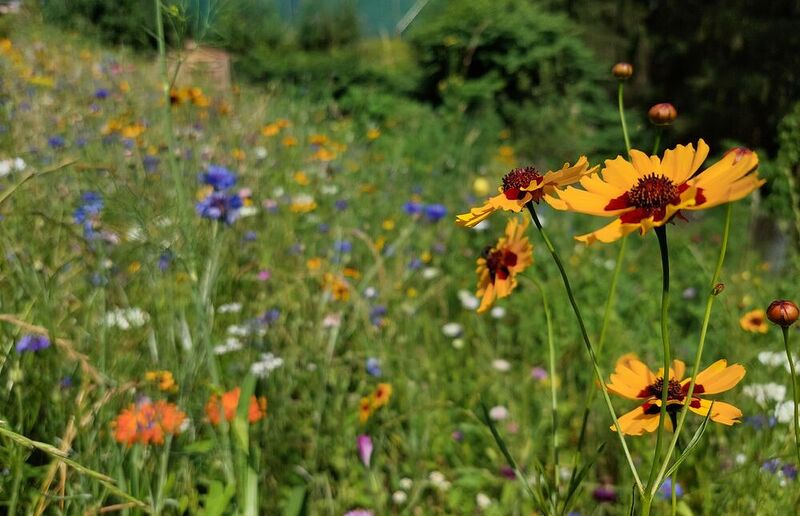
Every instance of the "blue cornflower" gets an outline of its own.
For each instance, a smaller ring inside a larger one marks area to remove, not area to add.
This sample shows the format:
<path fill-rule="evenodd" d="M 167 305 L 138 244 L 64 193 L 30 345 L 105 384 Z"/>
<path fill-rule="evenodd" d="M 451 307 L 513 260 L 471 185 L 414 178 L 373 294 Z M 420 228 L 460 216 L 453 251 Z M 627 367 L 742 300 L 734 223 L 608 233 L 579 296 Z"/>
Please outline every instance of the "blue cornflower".
<path fill-rule="evenodd" d="M 337 211 L 343 211 L 348 208 L 348 203 L 345 199 L 340 199 L 336 201 L 334 205 Z"/>
<path fill-rule="evenodd" d="M 40 335 L 26 334 L 20 338 L 16 346 L 16 351 L 20 353 L 29 352 L 36 352 L 48 348 L 51 344 L 49 339 L 45 336 Z"/>
<path fill-rule="evenodd" d="M 214 191 L 201 201 L 196 204 L 196 211 L 201 217 L 224 222 L 231 224 L 238 218 L 240 209 L 243 205 L 242 199 L 236 194 L 229 195 L 223 192 Z"/>
<path fill-rule="evenodd" d="M 414 257 L 416 258 L 411 259 L 408 265 L 408 269 L 413 270 L 417 270 L 421 268 L 422 268 L 423 264 L 422 260 L 418 258 Z"/>
<path fill-rule="evenodd" d="M 379 359 L 373 357 L 369 357 L 366 362 L 366 370 L 369 375 L 376 377 L 380 377 L 382 374 L 382 372 Z"/>
<path fill-rule="evenodd" d="M 218 192 L 230 188 L 236 184 L 236 175 L 225 167 L 213 165 L 209 165 L 208 170 L 200 175 L 200 178 L 203 183 L 211 186 Z"/>
<path fill-rule="evenodd" d="M 371 310 L 369 316 L 370 320 L 373 325 L 378 327 L 382 326 L 383 322 L 383 318 L 387 312 L 387 308 L 382 305 L 375 305 Z"/>
<path fill-rule="evenodd" d="M 159 158 L 153 155 L 148 154 L 143 157 L 142 162 L 144 168 L 146 172 L 154 172 L 157 168 L 160 162 Z"/>
<path fill-rule="evenodd" d="M 262 324 L 271 324 L 275 322 L 279 319 L 281 313 L 278 308 L 273 308 L 264 312 L 258 319 Z"/>
<path fill-rule="evenodd" d="M 403 205 L 403 209 L 406 214 L 411 215 L 418 215 L 422 213 L 423 208 L 423 204 L 413 201 L 408 201 Z"/>
<path fill-rule="evenodd" d="M 173 257 L 173 253 L 168 248 L 160 254 L 158 262 L 158 267 L 161 272 L 165 272 L 169 267 Z"/>
<path fill-rule="evenodd" d="M 425 206 L 424 211 L 426 218 L 431 222 L 437 222 L 445 216 L 447 215 L 447 209 L 444 205 L 440 204 L 431 204 Z"/>
<path fill-rule="evenodd" d="M 344 254 L 352 252 L 352 242 L 345 240 L 337 240 L 334 244 L 334 249 L 336 252 Z"/>
<path fill-rule="evenodd" d="M 658 490 L 658 496 L 665 500 L 671 500 L 672 482 L 672 478 L 666 478 Z M 675 487 L 676 497 L 680 497 L 683 496 L 684 492 L 680 484 L 676 482 Z"/>
<path fill-rule="evenodd" d="M 81 202 L 73 213 L 73 219 L 76 224 L 81 224 L 84 229 L 84 238 L 91 239 L 95 238 L 96 234 L 94 230 L 95 220 L 103 209 L 104 203 L 101 195 L 95 192 L 88 191 L 83 193 L 81 197 Z"/>
<path fill-rule="evenodd" d="M 99 88 L 95 91 L 94 96 L 97 99 L 106 99 L 109 95 L 109 90 L 105 88 Z"/>
<path fill-rule="evenodd" d="M 329 232 L 330 228 L 329 224 L 325 223 L 320 223 L 318 226 L 318 231 L 323 234 L 327 234 Z"/>
<path fill-rule="evenodd" d="M 53 149 L 62 149 L 65 145 L 65 139 L 61 136 L 57 135 L 55 136 L 51 136 L 48 140 L 48 145 Z"/>
<path fill-rule="evenodd" d="M 257 238 L 257 232 L 252 230 L 246 231 L 243 237 L 243 240 L 247 242 L 252 242 L 256 240 Z"/>

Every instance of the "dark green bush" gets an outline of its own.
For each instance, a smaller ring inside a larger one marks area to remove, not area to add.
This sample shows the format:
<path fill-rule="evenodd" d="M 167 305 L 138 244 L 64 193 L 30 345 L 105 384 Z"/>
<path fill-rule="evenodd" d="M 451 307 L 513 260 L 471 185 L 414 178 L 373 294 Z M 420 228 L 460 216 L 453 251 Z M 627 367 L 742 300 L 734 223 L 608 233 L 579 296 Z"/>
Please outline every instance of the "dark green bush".
<path fill-rule="evenodd" d="M 209 29 L 206 33 L 206 41 L 216 44 L 236 53 L 245 55 L 258 48 L 273 48 L 279 46 L 286 37 L 282 21 L 273 2 L 262 0 L 230 0 L 220 4 L 219 8 L 209 13 L 208 18 Z"/>
<path fill-rule="evenodd" d="M 297 41 L 304 50 L 324 50 L 351 45 L 359 39 L 360 33 L 360 24 L 357 5 L 353 0 L 345 0 L 325 1 L 320 0 L 311 2 L 304 2 L 297 34 Z"/>

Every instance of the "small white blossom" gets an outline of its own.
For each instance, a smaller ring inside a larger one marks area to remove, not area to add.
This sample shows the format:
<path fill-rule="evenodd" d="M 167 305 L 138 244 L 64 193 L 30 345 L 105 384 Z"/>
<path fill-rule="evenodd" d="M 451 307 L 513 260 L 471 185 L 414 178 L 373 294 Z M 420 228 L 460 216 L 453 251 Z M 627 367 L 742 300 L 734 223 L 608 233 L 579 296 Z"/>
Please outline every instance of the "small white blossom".
<path fill-rule="evenodd" d="M 491 309 L 490 314 L 493 318 L 498 319 L 502 319 L 506 314 L 506 309 L 502 307 L 498 306 Z"/>
<path fill-rule="evenodd" d="M 271 353 L 268 353 L 260 355 L 260 360 L 252 364 L 250 370 L 253 375 L 260 378 L 265 378 L 274 370 L 281 367 L 284 362 L 282 358 L 276 356 Z"/>
<path fill-rule="evenodd" d="M 790 400 L 778 403 L 775 409 L 775 417 L 778 422 L 783 423 L 791 423 L 794 419 L 794 401 Z"/>
<path fill-rule="evenodd" d="M 139 308 L 133 307 L 134 308 L 122 309 L 117 309 L 107 313 L 105 317 L 105 324 L 109 327 L 115 327 L 123 330 L 127 330 L 144 326 L 149 319 L 149 314 L 148 314 Z"/>
<path fill-rule="evenodd" d="M 250 334 L 250 330 L 247 326 L 239 325 L 230 325 L 226 330 L 228 334 L 233 336 L 244 337 Z"/>
<path fill-rule="evenodd" d="M 468 310 L 476 310 L 480 304 L 480 300 L 470 292 L 463 289 L 458 291 L 457 295 L 463 307 Z"/>
<path fill-rule="evenodd" d="M 454 322 L 450 322 L 442 326 L 442 332 L 446 337 L 455 338 L 461 335 L 463 328 L 459 323 Z"/>
<path fill-rule="evenodd" d="M 499 406 L 492 407 L 489 412 L 489 417 L 494 421 L 501 421 L 507 419 L 509 415 L 509 411 L 506 407 L 497 405 Z"/>
<path fill-rule="evenodd" d="M 491 498 L 487 495 L 481 492 L 476 495 L 476 503 L 480 509 L 484 509 L 488 508 L 492 503 Z"/>
<path fill-rule="evenodd" d="M 393 502 L 397 505 L 401 505 L 405 503 L 406 502 L 408 497 L 406 493 L 403 491 L 398 490 L 393 493 L 392 498 Z"/>
<path fill-rule="evenodd" d="M 439 276 L 440 272 L 441 271 L 437 268 L 433 267 L 428 267 L 424 269 L 423 268 L 422 274 L 423 278 L 427 280 L 430 280 L 435 278 Z"/>
<path fill-rule="evenodd" d="M 744 394 L 754 398 L 757 403 L 762 406 L 766 406 L 770 402 L 780 402 L 784 401 L 786 394 L 786 386 L 772 382 L 764 384 L 751 384 L 744 387 L 743 392 Z"/>
<path fill-rule="evenodd" d="M 213 348 L 214 353 L 217 355 L 221 355 L 242 349 L 243 345 L 239 339 L 235 337 L 228 337 L 223 344 L 218 345 Z"/>
<path fill-rule="evenodd" d="M 511 363 L 504 359 L 496 359 L 492 361 L 492 367 L 496 370 L 500 372 L 507 372 L 511 369 Z"/>
<path fill-rule="evenodd" d="M 242 303 L 227 303 L 217 307 L 217 313 L 237 313 L 241 311 L 242 307 Z"/>
<path fill-rule="evenodd" d="M 413 485 L 413 480 L 407 477 L 403 477 L 405 478 L 400 479 L 399 484 L 402 489 L 406 490 L 406 491 L 411 489 Z"/>

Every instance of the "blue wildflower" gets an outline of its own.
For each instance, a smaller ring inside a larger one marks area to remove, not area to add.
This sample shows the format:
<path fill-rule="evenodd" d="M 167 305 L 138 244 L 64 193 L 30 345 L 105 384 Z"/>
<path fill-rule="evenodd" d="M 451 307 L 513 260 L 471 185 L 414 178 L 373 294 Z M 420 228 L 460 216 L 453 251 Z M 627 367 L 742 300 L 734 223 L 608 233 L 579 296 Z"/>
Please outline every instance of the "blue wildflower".
<path fill-rule="evenodd" d="M 229 195 L 223 192 L 214 191 L 201 201 L 196 204 L 196 211 L 201 217 L 224 222 L 231 224 L 238 218 L 240 209 L 243 205 L 242 199 L 236 194 Z"/>
<path fill-rule="evenodd" d="M 371 310 L 369 316 L 371 323 L 375 326 L 381 327 L 383 323 L 383 319 L 387 312 L 387 308 L 382 305 L 375 305 Z"/>
<path fill-rule="evenodd" d="M 423 267 L 423 263 L 421 259 L 415 257 L 415 258 L 411 259 L 408 265 L 408 269 L 413 270 L 418 270 Z"/>
<path fill-rule="evenodd" d="M 787 463 L 781 467 L 781 471 L 786 478 L 793 480 L 797 479 L 798 474 L 798 470 L 796 466 L 792 464 Z"/>
<path fill-rule="evenodd" d="M 173 257 L 171 250 L 167 249 L 160 254 L 158 262 L 158 267 L 161 272 L 165 272 L 169 267 Z"/>
<path fill-rule="evenodd" d="M 48 140 L 48 145 L 53 149 L 60 149 L 64 148 L 66 143 L 65 140 L 62 136 L 57 135 L 55 136 L 51 136 Z"/>
<path fill-rule="evenodd" d="M 94 96 L 97 99 L 106 99 L 109 95 L 109 90 L 105 88 L 99 88 L 95 91 Z"/>
<path fill-rule="evenodd" d="M 445 216 L 447 215 L 447 209 L 444 205 L 440 204 L 431 204 L 425 206 L 424 211 L 426 218 L 431 222 L 437 222 Z"/>
<path fill-rule="evenodd" d="M 664 480 L 664 481 L 658 490 L 658 496 L 665 500 L 671 500 L 672 482 L 671 477 Z M 684 493 L 682 488 L 680 484 L 676 482 L 675 487 L 676 497 L 680 498 Z"/>
<path fill-rule="evenodd" d="M 423 204 L 413 201 L 407 201 L 403 206 L 403 210 L 406 214 L 411 215 L 418 215 L 422 213 L 423 209 Z"/>
<path fill-rule="evenodd" d="M 255 231 L 249 230 L 244 234 L 243 239 L 244 241 L 248 242 L 252 242 L 256 240 L 257 238 L 257 234 Z"/>
<path fill-rule="evenodd" d="M 29 352 L 36 352 L 48 348 L 51 344 L 49 339 L 45 336 L 40 335 L 26 334 L 20 338 L 16 346 L 16 351 L 20 353 Z"/>
<path fill-rule="evenodd" d="M 275 322 L 279 319 L 281 311 L 277 308 L 273 308 L 264 312 L 258 319 L 262 324 L 271 324 Z"/>
<path fill-rule="evenodd" d="M 345 199 L 341 199 L 336 201 L 334 205 L 336 210 L 339 211 L 343 211 L 348 208 L 348 203 Z"/>
<path fill-rule="evenodd" d="M 318 231 L 323 234 L 327 234 L 329 232 L 330 228 L 329 224 L 325 223 L 320 223 L 318 226 Z"/>
<path fill-rule="evenodd" d="M 142 162 L 144 168 L 146 172 L 154 172 L 161 161 L 155 156 L 148 154 L 143 157 Z"/>
<path fill-rule="evenodd" d="M 209 165 L 207 171 L 201 174 L 200 178 L 203 183 L 211 186 L 218 192 L 230 188 L 236 184 L 236 175 L 225 167 L 213 165 Z"/>
<path fill-rule="evenodd" d="M 352 242 L 345 240 L 337 240 L 334 244 L 334 250 L 338 253 L 346 254 L 352 252 Z"/>
<path fill-rule="evenodd" d="M 366 362 L 366 370 L 369 375 L 376 377 L 380 377 L 382 374 L 382 372 L 379 359 L 373 357 L 369 357 Z"/>
<path fill-rule="evenodd" d="M 73 219 L 76 224 L 81 224 L 84 229 L 84 237 L 90 240 L 96 238 L 96 232 L 94 231 L 95 221 L 103 209 L 104 203 L 101 195 L 95 192 L 88 191 L 83 193 L 81 197 L 81 202 L 73 213 Z"/>

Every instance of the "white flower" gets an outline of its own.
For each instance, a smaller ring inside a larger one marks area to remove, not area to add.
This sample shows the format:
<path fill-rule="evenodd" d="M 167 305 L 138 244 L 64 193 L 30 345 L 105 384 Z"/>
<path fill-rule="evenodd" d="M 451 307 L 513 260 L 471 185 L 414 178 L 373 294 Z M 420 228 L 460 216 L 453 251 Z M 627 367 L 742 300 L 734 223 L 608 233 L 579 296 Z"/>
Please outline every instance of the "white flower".
<path fill-rule="evenodd" d="M 373 287 L 367 287 L 364 291 L 364 297 L 368 299 L 372 299 L 376 298 L 378 294 L 377 290 Z"/>
<path fill-rule="evenodd" d="M 753 398 L 760 406 L 766 406 L 768 402 L 780 402 L 784 401 L 786 394 L 786 386 L 772 382 L 764 384 L 752 384 L 748 385 L 743 388 L 743 393 Z"/>
<path fill-rule="evenodd" d="M 0 162 L 0 177 L 4 177 L 11 173 L 12 168 L 12 164 L 11 160 L 3 160 L 1 161 Z"/>
<path fill-rule="evenodd" d="M 492 407 L 489 412 L 489 417 L 494 421 L 501 421 L 507 419 L 509 415 L 508 409 L 503 406 L 499 406 Z"/>
<path fill-rule="evenodd" d="M 116 309 L 106 314 L 105 321 L 107 327 L 116 327 L 123 330 L 144 326 L 149 319 L 149 314 L 148 314 L 139 308 L 133 307 L 134 308 L 122 309 Z"/>
<path fill-rule="evenodd" d="M 240 340 L 235 337 L 228 337 L 223 344 L 218 345 L 213 348 L 214 353 L 217 355 L 222 355 L 231 352 L 240 350 L 243 346 Z"/>
<path fill-rule="evenodd" d="M 331 313 L 326 315 L 322 322 L 323 328 L 334 328 L 338 327 L 341 323 L 341 314 L 337 313 Z"/>
<path fill-rule="evenodd" d="M 23 171 L 26 169 L 26 165 L 25 161 L 21 158 L 18 157 L 14 159 L 14 169 L 19 172 Z"/>
<path fill-rule="evenodd" d="M 322 194 L 327 195 L 333 195 L 337 194 L 339 190 L 338 188 L 339 187 L 334 184 L 325 184 L 320 187 L 320 190 Z"/>
<path fill-rule="evenodd" d="M 794 417 L 794 401 L 789 400 L 778 403 L 775 409 L 775 416 L 777 421 L 781 423 L 789 423 L 793 421 Z"/>
<path fill-rule="evenodd" d="M 743 453 L 738 453 L 735 457 L 735 461 L 737 465 L 742 465 L 746 463 L 747 459 L 746 455 Z"/>
<path fill-rule="evenodd" d="M 429 474 L 429 479 L 434 486 L 441 490 L 446 490 L 450 488 L 450 482 L 446 480 L 445 476 L 440 472 L 434 471 Z"/>
<path fill-rule="evenodd" d="M 468 310 L 473 310 L 477 309 L 480 304 L 480 300 L 470 292 L 464 289 L 460 289 L 457 294 L 460 301 L 463 307 Z"/>
<path fill-rule="evenodd" d="M 267 149 L 263 147 L 259 146 L 254 149 L 254 153 L 257 159 L 263 159 L 267 157 L 268 153 Z"/>
<path fill-rule="evenodd" d="M 277 187 L 273 190 L 272 195 L 273 197 L 277 198 L 281 197 L 285 194 L 285 190 L 281 187 Z"/>
<path fill-rule="evenodd" d="M 130 227 L 126 233 L 126 240 L 133 242 L 141 242 L 145 240 L 145 236 L 141 226 L 136 225 Z"/>
<path fill-rule="evenodd" d="M 758 354 L 758 359 L 762 364 L 775 367 L 782 365 L 788 362 L 784 353 L 773 352 L 769 351 L 763 351 Z"/>
<path fill-rule="evenodd" d="M 284 362 L 282 358 L 276 356 L 271 353 L 268 353 L 260 355 L 260 360 L 252 364 L 250 370 L 253 375 L 260 378 L 265 378 L 274 370 L 281 367 Z"/>
<path fill-rule="evenodd" d="M 429 280 L 436 278 L 440 274 L 440 270 L 438 268 L 432 267 L 427 267 L 422 271 L 422 275 L 424 279 Z"/>
<path fill-rule="evenodd" d="M 242 218 L 253 216 L 258 213 L 258 208 L 253 205 L 248 206 L 244 206 L 239 209 L 239 217 Z"/>
<path fill-rule="evenodd" d="M 455 338 L 457 339 L 453 339 L 452 343 L 451 343 L 454 349 L 458 349 L 459 350 L 463 348 L 464 346 L 464 340 L 460 338 Z"/>
<path fill-rule="evenodd" d="M 495 306 L 490 312 L 490 314 L 493 318 L 498 319 L 500 319 L 504 317 L 506 313 L 506 312 L 505 308 L 499 306 Z"/>
<path fill-rule="evenodd" d="M 242 307 L 242 303 L 229 303 L 221 305 L 216 309 L 217 313 L 237 313 L 241 311 Z"/>
<path fill-rule="evenodd" d="M 458 337 L 462 333 L 463 327 L 458 323 L 454 322 L 450 322 L 442 326 L 442 331 L 445 336 L 452 338 Z"/>
<path fill-rule="evenodd" d="M 243 337 L 249 335 L 250 331 L 248 327 L 240 325 L 229 325 L 226 331 L 229 335 Z"/>
<path fill-rule="evenodd" d="M 487 495 L 481 492 L 476 495 L 476 503 L 480 509 L 484 509 L 488 508 L 492 503 L 491 498 Z"/>
<path fill-rule="evenodd" d="M 405 490 L 409 490 L 411 489 L 413 485 L 413 481 L 409 478 L 407 477 L 403 477 L 405 478 L 400 479 L 399 484 L 401 488 Z"/>
<path fill-rule="evenodd" d="M 500 372 L 507 372 L 511 369 L 511 363 L 504 359 L 496 359 L 492 361 L 492 367 L 496 370 Z"/>
<path fill-rule="evenodd" d="M 401 505 L 405 503 L 406 502 L 408 497 L 406 493 L 403 491 L 398 490 L 393 493 L 392 498 L 393 502 L 397 505 Z"/>

